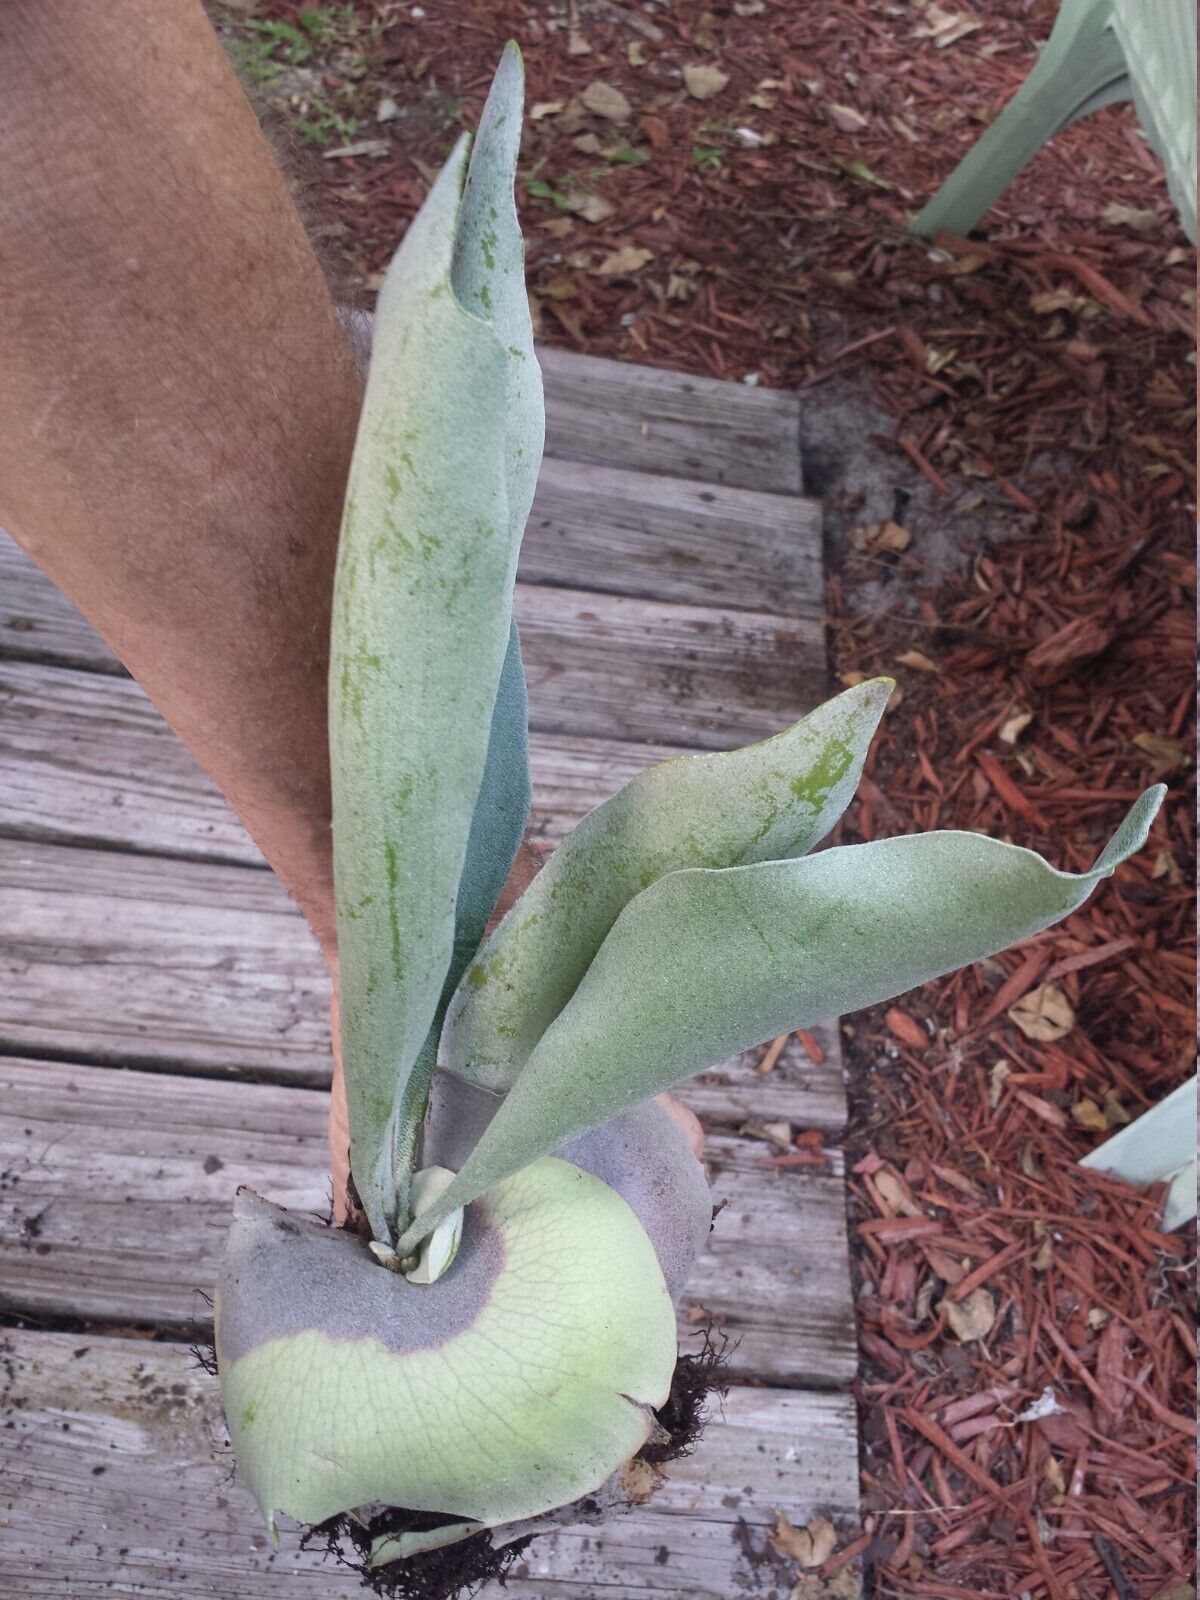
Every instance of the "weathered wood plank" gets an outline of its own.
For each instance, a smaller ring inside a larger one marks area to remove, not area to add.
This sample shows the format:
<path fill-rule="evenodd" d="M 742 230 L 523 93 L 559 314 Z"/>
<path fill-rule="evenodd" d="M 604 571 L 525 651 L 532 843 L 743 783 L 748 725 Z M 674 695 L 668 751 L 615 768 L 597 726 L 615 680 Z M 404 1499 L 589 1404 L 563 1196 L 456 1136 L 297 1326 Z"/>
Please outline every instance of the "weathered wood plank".
<path fill-rule="evenodd" d="M 544 731 L 673 743 L 717 750 L 765 737 L 791 723 L 823 698 L 827 679 L 822 622 L 812 617 L 791 618 L 653 601 L 560 588 L 518 585 L 514 607 L 529 682 L 531 726 Z"/>
<path fill-rule="evenodd" d="M 820 513 L 815 503 L 793 495 L 771 494 L 548 457 L 544 462 L 522 548 L 519 575 L 525 581 L 719 607 L 798 616 L 818 614 L 822 605 L 823 579 Z"/>
<path fill-rule="evenodd" d="M 766 736 L 799 717 L 823 696 L 826 678 L 822 624 L 814 615 L 793 618 L 678 604 L 564 588 L 519 584 L 515 606 L 530 685 L 532 726 L 538 731 L 621 741 L 632 740 L 720 749 Z M 65 598 L 5 535 L 0 534 L 0 656 L 113 673 L 122 671 L 114 655 Z"/>
<path fill-rule="evenodd" d="M 329 1192 L 323 1092 L 22 1060 L 0 1060 L 0 1305 L 11 1312 L 141 1323 L 182 1331 L 209 1323 L 204 1294 L 211 1291 L 235 1189 L 244 1183 L 289 1208 L 325 1213 Z M 854 1376 L 854 1345 L 840 1155 L 825 1169 L 780 1172 L 766 1165 L 767 1147 L 758 1142 L 717 1135 L 707 1145 L 716 1201 L 726 1200 L 681 1310 L 681 1332 L 692 1336 L 702 1307 L 739 1343 L 731 1356 L 732 1374 L 782 1385 L 837 1386 Z"/>
<path fill-rule="evenodd" d="M 794 393 L 753 387 L 538 346 L 546 390 L 547 422 L 546 450 L 549 456 L 586 460 L 711 483 L 722 483 L 784 494 L 802 492 L 798 398 Z"/>
<path fill-rule="evenodd" d="M 98 845 L 144 853 L 175 855 L 263 867 L 263 859 L 216 787 L 200 769 L 133 680 L 37 663 L 0 660 L 0 831 L 25 838 Z M 535 794 L 529 827 L 540 839 L 560 839 L 578 820 L 648 764 L 682 753 L 678 747 L 592 739 L 534 732 L 530 741 Z"/>
<path fill-rule="evenodd" d="M 363 1591 L 354 1576 L 298 1549 L 294 1532 L 284 1531 L 282 1550 L 274 1553 L 250 1498 L 234 1480 L 216 1386 L 181 1346 L 123 1339 L 0 1330 L 0 1374 L 9 1373 L 4 1404 L 13 1425 L 0 1431 L 0 1590 L 8 1600 L 97 1600 L 117 1594 L 153 1600 L 357 1600 Z M 566 1531 L 530 1545 L 507 1586 L 487 1589 L 488 1600 L 669 1600 L 787 1599 L 795 1575 L 769 1548 L 765 1535 L 778 1510 L 800 1525 L 818 1509 L 849 1531 L 857 1514 L 855 1417 L 850 1396 L 735 1388 L 693 1457 L 677 1462 L 653 1504 L 601 1530 Z"/>
<path fill-rule="evenodd" d="M 258 1076 L 319 1087 L 329 1079 L 328 979 L 304 920 L 272 875 L 239 867 L 69 848 L 26 840 L 0 839 L 0 884 L 4 897 L 4 941 L 0 951 L 0 1050 L 231 1076 Z M 845 1106 L 836 1028 L 817 1030 L 826 1060 L 813 1063 L 796 1044 L 766 1077 L 755 1071 L 756 1053 L 737 1058 L 688 1085 L 685 1098 L 704 1117 L 725 1121 L 781 1117 L 836 1133 L 844 1124 Z"/>

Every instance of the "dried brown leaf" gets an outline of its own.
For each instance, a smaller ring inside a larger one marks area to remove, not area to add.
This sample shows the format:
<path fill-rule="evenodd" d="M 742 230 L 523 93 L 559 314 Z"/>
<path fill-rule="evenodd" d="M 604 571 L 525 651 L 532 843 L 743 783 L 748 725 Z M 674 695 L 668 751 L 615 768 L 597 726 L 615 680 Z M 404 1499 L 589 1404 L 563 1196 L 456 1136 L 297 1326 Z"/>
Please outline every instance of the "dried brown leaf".
<path fill-rule="evenodd" d="M 1026 1037 L 1037 1042 L 1053 1042 L 1067 1036 L 1075 1026 L 1075 1016 L 1072 1006 L 1063 991 L 1055 985 L 1046 983 L 1038 986 L 1008 1008 L 1007 1016 Z"/>
<path fill-rule="evenodd" d="M 1021 735 L 1033 720 L 1033 713 L 1021 711 L 1013 714 L 1002 725 L 999 731 L 999 737 L 1001 741 L 1009 745 L 1016 745 Z"/>
<path fill-rule="evenodd" d="M 607 254 L 595 269 L 595 275 L 602 277 L 615 277 L 628 276 L 638 271 L 652 259 L 652 252 L 646 248 L 631 246 L 623 246 Z"/>
<path fill-rule="evenodd" d="M 1001 1059 L 994 1064 L 989 1075 L 989 1091 L 988 1096 L 990 1108 L 995 1109 L 998 1105 L 1002 1094 L 1005 1080 L 1013 1072 L 1008 1060 Z"/>
<path fill-rule="evenodd" d="M 581 93 L 580 98 L 584 106 L 595 115 L 619 123 L 628 121 L 632 115 L 632 105 L 622 91 L 601 80 L 593 80 Z"/>
<path fill-rule="evenodd" d="M 1152 210 L 1135 208 L 1114 202 L 1106 205 L 1101 215 L 1105 221 L 1116 226 L 1126 226 L 1138 232 L 1150 232 L 1158 227 L 1158 214 Z"/>
<path fill-rule="evenodd" d="M 1137 748 L 1150 757 L 1154 767 L 1161 771 L 1169 771 L 1183 764 L 1187 758 L 1185 748 L 1178 740 L 1151 732 L 1143 732 L 1136 735 L 1132 741 Z"/>
<path fill-rule="evenodd" d="M 961 1343 L 978 1342 L 986 1338 L 995 1324 L 996 1308 L 993 1296 L 985 1287 L 972 1290 L 962 1301 L 942 1300 L 940 1310 L 954 1337 Z"/>
<path fill-rule="evenodd" d="M 833 1553 L 837 1545 L 837 1534 L 831 1522 L 823 1516 L 815 1515 L 804 1528 L 795 1528 L 783 1511 L 777 1513 L 775 1528 L 768 1536 L 768 1541 L 778 1553 L 795 1562 L 802 1568 L 811 1570 L 821 1566 Z"/>
<path fill-rule="evenodd" d="M 683 76 L 686 89 L 692 97 L 704 101 L 715 97 L 725 88 L 729 81 L 729 75 L 714 65 L 703 63 L 690 63 L 683 66 Z"/>
<path fill-rule="evenodd" d="M 831 103 L 824 108 L 830 119 L 839 130 L 846 133 L 857 133 L 869 126 L 869 119 L 852 107 L 843 104 Z"/>
<path fill-rule="evenodd" d="M 896 659 L 898 664 L 929 673 L 936 673 L 941 670 L 936 663 L 921 651 L 913 649 L 900 654 Z"/>
<path fill-rule="evenodd" d="M 1071 1106 L 1071 1115 L 1077 1124 L 1086 1129 L 1097 1132 L 1107 1132 L 1109 1124 L 1104 1113 L 1094 1100 L 1084 1097 Z"/>
<path fill-rule="evenodd" d="M 597 194 L 576 192 L 567 198 L 566 209 L 586 221 L 595 224 L 605 221 L 615 214 L 616 206 Z"/>
<path fill-rule="evenodd" d="M 934 0 L 925 8 L 924 21 L 912 29 L 913 37 L 933 39 L 937 48 L 945 48 L 952 43 L 981 28 L 981 22 L 963 13 L 952 13 L 943 10 Z"/>

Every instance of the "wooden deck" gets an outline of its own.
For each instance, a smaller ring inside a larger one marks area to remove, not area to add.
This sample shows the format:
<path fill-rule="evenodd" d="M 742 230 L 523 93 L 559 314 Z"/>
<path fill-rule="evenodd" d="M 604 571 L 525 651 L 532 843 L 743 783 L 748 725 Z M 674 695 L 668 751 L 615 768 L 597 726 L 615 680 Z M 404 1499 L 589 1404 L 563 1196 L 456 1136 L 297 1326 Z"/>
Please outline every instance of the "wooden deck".
<path fill-rule="evenodd" d="M 357 1581 L 286 1540 L 275 1554 L 231 1467 L 215 1384 L 193 1364 L 187 1343 L 208 1325 L 207 1301 L 233 1192 L 243 1182 L 285 1205 L 322 1208 L 327 1199 L 324 1089 L 330 1075 L 326 980 L 306 927 L 227 808 L 96 634 L 0 534 L 0 1307 L 11 1326 L 0 1331 L 0 1595 L 7 1597 L 356 1597 Z M 553 840 L 645 763 L 685 748 L 725 748 L 775 731 L 825 692 L 819 518 L 800 493 L 799 414 L 795 397 L 546 351 L 548 450 L 521 564 L 517 604 L 531 687 L 536 830 Z M 749 1058 L 727 1063 L 684 1093 L 707 1124 L 716 1195 L 728 1201 L 680 1314 L 686 1338 L 708 1312 L 738 1339 L 726 1412 L 652 1505 L 610 1527 L 537 1540 L 503 1592 L 517 1600 L 788 1597 L 796 1574 L 766 1543 L 778 1512 L 800 1526 L 819 1510 L 850 1531 L 857 1514 L 857 1443 L 849 1381 L 856 1363 L 840 1167 L 774 1172 L 745 1124 L 782 1119 L 838 1137 L 846 1115 L 836 1028 L 828 1028 L 816 1063 L 793 1041 L 767 1076 Z"/>

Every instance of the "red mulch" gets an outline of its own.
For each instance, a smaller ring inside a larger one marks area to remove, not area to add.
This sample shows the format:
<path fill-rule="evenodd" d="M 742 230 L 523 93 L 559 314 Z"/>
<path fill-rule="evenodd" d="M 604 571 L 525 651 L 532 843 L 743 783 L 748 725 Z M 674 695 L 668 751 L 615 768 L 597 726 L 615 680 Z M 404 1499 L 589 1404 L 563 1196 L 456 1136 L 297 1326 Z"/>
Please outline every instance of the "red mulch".
<path fill-rule="evenodd" d="M 982 223 L 982 238 L 933 251 L 902 228 L 1025 74 L 1056 7 L 1051 0 L 942 0 L 956 22 L 938 42 L 936 6 L 867 0 L 537 4 L 424 1 L 420 7 L 357 5 L 356 50 L 333 61 L 322 88 L 382 153 L 305 161 L 309 209 L 338 272 L 369 289 L 459 126 L 475 118 L 501 43 L 511 32 L 525 47 L 531 107 L 521 201 L 542 336 L 588 351 L 771 385 L 810 386 L 850 373 L 894 419 L 893 445 L 941 495 L 997 486 L 1013 509 L 1006 540 L 971 549 L 964 571 L 933 588 L 919 548 L 860 547 L 831 578 L 829 602 L 838 672 L 894 671 L 903 684 L 843 838 L 953 825 L 1010 837 L 1082 869 L 1137 791 L 1162 776 L 1172 789 L 1149 846 L 1063 926 L 852 1023 L 847 1053 L 856 1085 L 851 1184 L 863 1367 L 865 1536 L 827 1563 L 827 1574 L 860 1555 L 878 1595 L 970 1600 L 1021 1594 L 1057 1600 L 1146 1600 L 1193 1572 L 1195 1347 L 1189 1235 L 1157 1232 L 1157 1200 L 1078 1169 L 1077 1158 L 1191 1072 L 1194 1015 L 1192 737 L 1194 667 L 1193 260 L 1129 108 L 1112 108 L 1061 135 Z M 890 614 L 864 614 L 857 588 L 886 569 L 899 600 Z M 688 94 L 679 74 L 688 63 L 719 68 L 729 80 L 709 101 Z M 1056 1038 L 1029 1037 L 1009 1018 L 1013 1006 L 1061 1018 Z M 262 0 L 254 14 L 295 20 L 292 0 Z M 576 99 L 600 82 L 628 100 L 602 102 Z M 397 116 L 373 122 L 381 97 L 394 98 Z M 1047 1415 L 1019 1420 L 1049 1390 Z"/>

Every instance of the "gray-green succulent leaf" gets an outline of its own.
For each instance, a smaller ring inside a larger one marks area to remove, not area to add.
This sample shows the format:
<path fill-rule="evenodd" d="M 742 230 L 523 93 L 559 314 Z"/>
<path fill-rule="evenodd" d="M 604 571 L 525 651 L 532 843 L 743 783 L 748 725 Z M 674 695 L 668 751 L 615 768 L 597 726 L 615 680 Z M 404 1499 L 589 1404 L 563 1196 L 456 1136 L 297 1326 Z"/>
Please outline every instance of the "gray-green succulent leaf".
<path fill-rule="evenodd" d="M 537 1517 L 595 1491 L 642 1447 L 654 1427 L 653 1410 L 667 1399 L 676 1358 L 675 1316 L 667 1285 L 647 1232 L 616 1189 L 566 1160 L 546 1157 L 501 1183 L 467 1210 L 457 1257 L 438 1282 L 423 1287 L 380 1268 L 362 1241 L 350 1233 L 304 1221 L 243 1190 L 238 1198 L 216 1296 L 216 1346 L 226 1413 L 239 1470 L 274 1534 L 278 1513 L 312 1524 L 361 1506 L 380 1505 L 437 1513 L 481 1529 Z"/>
<path fill-rule="evenodd" d="M 804 855 L 827 836 L 850 802 L 893 684 L 881 677 L 844 691 L 777 736 L 732 752 L 684 756 L 649 767 L 585 817 L 562 843 L 472 962 L 450 1006 L 442 1041 L 446 1065 L 460 1077 L 500 1091 L 511 1087 L 536 1044 L 569 999 L 627 903 L 669 872 L 691 867 L 718 868 Z"/>
<path fill-rule="evenodd" d="M 543 441 L 542 385 L 534 355 L 513 192 L 523 90 L 520 53 L 509 47 L 497 73 L 469 163 L 465 136 L 443 169 L 387 273 L 380 295 L 366 395 L 349 477 L 334 594 L 330 710 L 343 1061 L 349 1114 L 351 1170 L 375 1237 L 389 1245 L 407 1212 L 412 1147 L 434 1060 L 440 1008 L 481 935 L 520 838 L 528 796 L 524 682 L 510 611 L 518 548 L 533 493 Z"/>
<path fill-rule="evenodd" d="M 633 1211 L 652 1243 L 673 1302 L 678 1302 L 711 1230 L 712 1202 L 708 1181 L 685 1133 L 661 1104 L 650 1098 L 562 1146 L 559 1156 L 602 1180 L 621 1195 Z M 456 1171 L 467 1160 L 502 1103 L 502 1097 L 439 1070 L 434 1079 L 422 1141 L 422 1161 Z"/>
<path fill-rule="evenodd" d="M 529 1161 L 634 1103 L 727 1056 L 784 1032 L 877 1003 L 1034 934 L 1079 907 L 1097 883 L 1143 845 L 1165 791 L 1161 784 L 1140 796 L 1090 871 L 1077 875 L 1056 870 L 1035 852 L 969 832 L 936 832 L 830 849 L 807 857 L 720 869 L 691 869 L 670 873 L 636 896 L 622 911 L 570 1000 L 541 1039 L 448 1191 L 400 1243 L 410 1249 L 444 1208 L 462 1205 Z"/>

